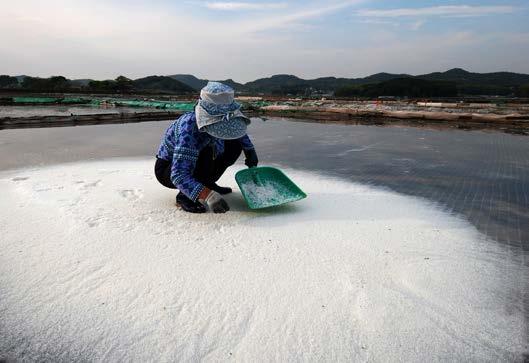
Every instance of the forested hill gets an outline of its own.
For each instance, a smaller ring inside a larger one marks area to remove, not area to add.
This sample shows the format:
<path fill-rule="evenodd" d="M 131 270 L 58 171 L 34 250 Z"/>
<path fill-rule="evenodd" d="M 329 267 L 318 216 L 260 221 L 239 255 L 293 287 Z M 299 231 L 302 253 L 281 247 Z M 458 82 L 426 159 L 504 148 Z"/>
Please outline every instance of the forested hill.
<path fill-rule="evenodd" d="M 379 73 L 363 78 L 344 78 L 328 77 L 309 80 L 302 79 L 292 75 L 277 75 L 244 84 L 245 90 L 252 93 L 279 94 L 300 94 L 311 92 L 331 93 L 339 91 L 345 88 L 352 88 L 367 85 L 379 84 L 391 81 L 393 85 L 398 83 L 407 84 L 417 84 L 426 85 L 422 82 L 404 81 L 406 79 L 413 79 L 427 81 L 431 81 L 430 86 L 440 85 L 446 88 L 445 81 L 455 85 L 457 95 L 514 95 L 527 88 L 529 84 L 529 75 L 507 72 L 485 73 L 473 73 L 457 68 L 444 72 L 438 72 L 415 76 L 404 74 Z"/>
<path fill-rule="evenodd" d="M 492 95 L 529 97 L 529 75 L 509 72 L 475 73 L 458 68 L 446 71 L 419 75 L 379 73 L 362 78 L 347 78 L 325 77 L 314 79 L 303 79 L 293 75 L 282 74 L 260 79 L 243 84 L 230 79 L 220 81 L 231 86 L 239 93 L 260 95 L 301 96 L 334 94 L 344 96 L 372 97 L 377 96 L 410 96 L 415 97 L 426 96 L 437 97 L 475 95 Z M 134 80 L 121 76 L 113 80 L 70 79 L 60 76 L 45 78 L 22 76 L 0 76 L 0 89 L 15 89 L 48 92 L 58 92 L 71 91 L 125 93 L 139 92 L 148 93 L 188 94 L 197 93 L 209 81 L 187 74 L 177 74 L 168 76 L 150 76 Z"/>

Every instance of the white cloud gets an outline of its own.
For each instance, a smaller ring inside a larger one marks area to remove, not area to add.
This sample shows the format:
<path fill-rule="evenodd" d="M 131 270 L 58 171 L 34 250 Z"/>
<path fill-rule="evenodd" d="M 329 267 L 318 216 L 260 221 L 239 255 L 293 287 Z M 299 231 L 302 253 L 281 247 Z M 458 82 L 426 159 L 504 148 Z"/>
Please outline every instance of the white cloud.
<path fill-rule="evenodd" d="M 400 26 L 400 23 L 393 21 L 386 20 L 374 18 L 367 18 L 363 19 L 360 19 L 359 22 L 365 24 L 384 25 Z"/>
<path fill-rule="evenodd" d="M 278 9 L 282 9 L 287 7 L 287 3 L 259 3 L 237 2 L 207 2 L 205 5 L 207 8 L 215 10 L 255 10 Z"/>
<path fill-rule="evenodd" d="M 280 28 L 291 25 L 297 22 L 322 17 L 326 15 L 331 14 L 343 9 L 365 2 L 365 0 L 347 0 L 349 1 L 333 2 L 327 3 L 327 4 L 290 13 L 286 15 L 278 15 L 260 19 L 253 19 L 244 24 L 245 29 L 249 31 L 259 31 L 276 28 Z"/>
<path fill-rule="evenodd" d="M 425 21 L 423 20 L 419 20 L 415 22 L 413 22 L 410 26 L 410 28 L 415 31 L 418 31 L 425 23 Z"/>
<path fill-rule="evenodd" d="M 383 17 L 387 18 L 404 17 L 433 16 L 471 17 L 489 15 L 514 13 L 516 7 L 510 6 L 480 6 L 458 5 L 454 5 L 452 6 L 440 6 L 420 8 L 379 9 L 367 9 L 359 10 L 356 14 L 360 16 L 371 17 Z"/>

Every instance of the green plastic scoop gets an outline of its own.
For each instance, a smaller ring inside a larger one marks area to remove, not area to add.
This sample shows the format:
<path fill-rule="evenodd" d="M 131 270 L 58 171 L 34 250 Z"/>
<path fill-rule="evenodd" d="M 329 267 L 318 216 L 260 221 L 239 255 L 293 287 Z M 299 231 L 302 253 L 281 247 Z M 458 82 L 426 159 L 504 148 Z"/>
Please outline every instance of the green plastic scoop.
<path fill-rule="evenodd" d="M 235 178 L 244 198 L 250 209 L 259 209 L 277 206 L 307 198 L 306 194 L 280 170 L 272 167 L 256 167 L 248 169 L 242 170 L 236 173 Z"/>

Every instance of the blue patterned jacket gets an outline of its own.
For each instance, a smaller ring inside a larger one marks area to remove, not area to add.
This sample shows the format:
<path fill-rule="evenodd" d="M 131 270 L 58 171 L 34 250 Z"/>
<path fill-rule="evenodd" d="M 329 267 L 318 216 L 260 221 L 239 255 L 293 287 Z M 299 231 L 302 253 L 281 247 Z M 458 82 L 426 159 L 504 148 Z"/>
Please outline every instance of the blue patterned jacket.
<path fill-rule="evenodd" d="M 171 180 L 176 187 L 178 189 L 195 202 L 204 186 L 195 179 L 193 175 L 200 151 L 211 144 L 215 145 L 216 154 L 222 154 L 224 150 L 224 141 L 216 138 L 204 132 L 198 130 L 194 111 L 183 115 L 178 119 L 172 123 L 165 133 L 162 140 L 157 154 L 157 158 L 163 159 L 172 163 L 171 172 Z M 240 139 L 244 151 L 255 148 L 247 134 Z"/>

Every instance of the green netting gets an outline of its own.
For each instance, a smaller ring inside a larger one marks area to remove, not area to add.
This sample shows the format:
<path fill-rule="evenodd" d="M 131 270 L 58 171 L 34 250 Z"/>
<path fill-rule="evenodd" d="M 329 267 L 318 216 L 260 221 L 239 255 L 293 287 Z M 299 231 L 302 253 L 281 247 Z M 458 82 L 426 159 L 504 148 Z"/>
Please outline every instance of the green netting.
<path fill-rule="evenodd" d="M 13 97 L 13 102 L 16 103 L 33 103 L 37 104 L 52 103 L 57 103 L 61 100 L 60 98 L 42 97 Z"/>
<path fill-rule="evenodd" d="M 169 110 L 190 111 L 194 110 L 194 102 L 161 101 L 155 101 L 133 100 L 123 100 L 92 100 L 92 104 L 98 105 L 104 102 L 116 106 L 128 107 L 147 108 L 165 109 Z"/>
<path fill-rule="evenodd" d="M 153 108 L 165 110 L 184 111 L 184 112 L 193 111 L 195 106 L 195 102 L 177 101 L 143 100 L 110 99 L 73 97 L 58 98 L 48 97 L 13 97 L 13 103 L 38 104 L 88 104 L 94 106 L 100 106 L 104 104 L 113 106 L 137 108 Z M 273 104 L 271 102 L 263 101 L 257 101 L 255 102 L 246 102 L 243 104 L 243 108 L 250 109 L 255 109 Z"/>
<path fill-rule="evenodd" d="M 140 103 L 140 107 L 151 107 L 163 109 L 181 110 L 185 111 L 186 110 L 192 110 L 194 105 L 194 103 L 179 102 L 173 102 L 155 101 L 151 101 L 149 102 L 144 102 Z"/>
<path fill-rule="evenodd" d="M 67 97 L 63 98 L 45 97 L 13 97 L 13 103 L 34 104 L 88 104 L 94 106 L 100 106 L 104 104 L 114 106 L 141 108 L 152 108 L 168 110 L 187 111 L 194 111 L 195 102 L 176 101 L 140 100 L 107 99 L 96 98 L 92 99 L 79 97 Z"/>
<path fill-rule="evenodd" d="M 189 111 L 193 110 L 194 103 L 186 102 L 181 102 L 159 101 L 120 101 L 115 104 L 120 106 L 137 107 L 143 107 L 163 109 L 178 110 L 185 111 Z"/>
<path fill-rule="evenodd" d="M 92 101 L 89 99 L 77 97 L 67 97 L 60 100 L 60 103 L 65 104 L 84 104 L 89 103 Z"/>
<path fill-rule="evenodd" d="M 189 103 L 181 102 L 179 103 L 171 103 L 167 105 L 166 106 L 165 108 L 167 109 L 185 111 L 193 111 L 195 107 L 195 103 Z"/>

